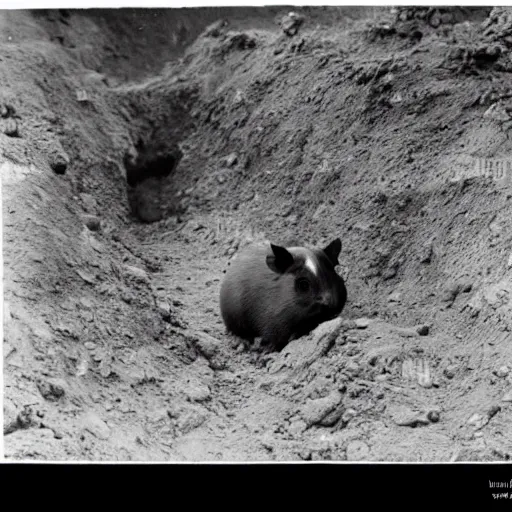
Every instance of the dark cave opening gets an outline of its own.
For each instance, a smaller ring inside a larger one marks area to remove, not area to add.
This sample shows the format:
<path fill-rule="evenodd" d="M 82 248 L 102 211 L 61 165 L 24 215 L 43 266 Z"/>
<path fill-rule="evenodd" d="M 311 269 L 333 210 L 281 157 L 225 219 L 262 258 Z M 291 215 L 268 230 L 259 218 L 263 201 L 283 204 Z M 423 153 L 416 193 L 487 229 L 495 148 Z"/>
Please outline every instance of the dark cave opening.
<path fill-rule="evenodd" d="M 130 187 L 134 187 L 140 183 L 150 178 L 164 178 L 170 175 L 177 167 L 183 155 L 179 148 L 176 146 L 166 151 L 150 151 L 146 150 L 139 152 L 135 158 L 129 154 L 125 155 L 124 163 L 126 170 L 126 177 L 127 183 Z"/>

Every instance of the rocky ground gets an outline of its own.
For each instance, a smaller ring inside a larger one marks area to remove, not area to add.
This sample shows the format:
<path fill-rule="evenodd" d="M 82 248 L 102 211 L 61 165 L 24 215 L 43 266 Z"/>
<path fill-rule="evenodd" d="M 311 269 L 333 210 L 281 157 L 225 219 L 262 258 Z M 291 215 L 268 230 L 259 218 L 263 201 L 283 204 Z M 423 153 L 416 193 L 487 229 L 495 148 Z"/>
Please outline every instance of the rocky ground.
<path fill-rule="evenodd" d="M 512 11 L 508 8 L 293 8 L 272 8 L 177 10 L 0 11 L 0 140 L 4 234 L 4 445 L 7 459 L 188 461 L 193 460 L 504 461 L 512 457 L 512 162 L 510 132 L 512 125 Z M 318 247 L 337 236 L 342 238 L 342 270 L 350 297 L 341 317 L 290 343 L 282 352 L 261 356 L 225 333 L 218 309 L 219 287 L 227 261 L 250 240 L 298 241 Z"/>

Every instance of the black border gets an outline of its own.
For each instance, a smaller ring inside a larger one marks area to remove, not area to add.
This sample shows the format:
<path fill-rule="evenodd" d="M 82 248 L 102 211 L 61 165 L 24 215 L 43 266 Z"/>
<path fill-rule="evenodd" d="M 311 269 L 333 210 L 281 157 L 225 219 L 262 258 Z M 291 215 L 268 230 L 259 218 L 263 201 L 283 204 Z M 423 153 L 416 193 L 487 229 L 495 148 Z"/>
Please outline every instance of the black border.
<path fill-rule="evenodd" d="M 232 503 L 238 508 L 254 505 L 259 501 L 270 506 L 275 504 L 278 496 L 288 505 L 294 502 L 304 506 L 307 499 L 316 506 L 336 500 L 330 507 L 342 509 L 369 504 L 406 506 L 412 510 L 434 506 L 442 511 L 448 504 L 460 506 L 499 505 L 512 511 L 512 463 L 398 464 L 354 464 L 311 462 L 298 464 L 284 463 L 225 463 L 221 464 L 195 463 L 146 464 L 142 463 L 53 463 L 7 462 L 0 465 L 0 480 L 3 490 L 30 489 L 28 494 L 22 490 L 20 500 L 38 495 L 39 486 L 46 497 L 53 490 L 61 497 L 71 490 L 75 505 L 80 505 L 82 501 L 105 505 L 108 499 L 113 499 L 117 509 L 125 499 L 130 508 L 137 505 L 135 500 L 141 499 L 145 508 L 151 505 L 168 508 L 195 508 L 196 501 L 205 500 L 214 508 Z M 490 482 L 507 482 L 509 489 L 491 488 Z M 176 499 L 181 496 L 191 501 L 179 505 Z M 509 497 L 496 499 L 493 494 L 508 493 Z"/>

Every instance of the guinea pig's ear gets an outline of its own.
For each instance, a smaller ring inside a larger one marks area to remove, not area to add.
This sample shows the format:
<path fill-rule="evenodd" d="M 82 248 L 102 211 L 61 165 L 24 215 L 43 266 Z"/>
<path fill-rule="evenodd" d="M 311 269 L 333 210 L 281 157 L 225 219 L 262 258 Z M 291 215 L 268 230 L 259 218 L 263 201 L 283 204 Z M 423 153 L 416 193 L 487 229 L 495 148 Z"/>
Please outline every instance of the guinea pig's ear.
<path fill-rule="evenodd" d="M 334 266 L 339 265 L 338 256 L 341 251 L 342 245 L 341 241 L 338 237 L 327 246 L 322 250 L 327 256 Z"/>
<path fill-rule="evenodd" d="M 294 262 L 293 256 L 286 248 L 272 244 L 271 243 L 272 254 L 267 255 L 266 259 L 266 263 L 269 268 L 273 271 L 280 274 L 284 273 Z"/>

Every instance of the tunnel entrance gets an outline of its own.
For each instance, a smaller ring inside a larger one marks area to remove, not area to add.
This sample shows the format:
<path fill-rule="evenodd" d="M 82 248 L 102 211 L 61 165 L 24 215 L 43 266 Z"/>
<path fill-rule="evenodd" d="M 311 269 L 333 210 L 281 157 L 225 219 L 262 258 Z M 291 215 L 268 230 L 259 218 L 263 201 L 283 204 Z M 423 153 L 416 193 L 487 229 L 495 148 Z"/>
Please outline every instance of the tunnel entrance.
<path fill-rule="evenodd" d="M 125 154 L 124 163 L 126 170 L 126 176 L 127 184 L 131 187 L 135 187 L 140 183 L 150 178 L 158 178 L 163 179 L 170 175 L 177 167 L 183 155 L 183 153 L 177 145 L 173 145 L 171 148 L 159 149 L 147 147 L 140 142 L 136 147 L 137 151 L 136 155 L 129 153 Z"/>
<path fill-rule="evenodd" d="M 162 192 L 165 182 L 177 167 L 182 158 L 183 154 L 177 144 L 164 148 L 156 148 L 139 143 L 136 147 L 137 153 L 129 152 L 125 155 L 124 161 L 129 204 L 133 215 L 139 220 L 145 222 L 154 222 L 162 219 L 166 210 Z"/>

